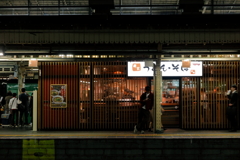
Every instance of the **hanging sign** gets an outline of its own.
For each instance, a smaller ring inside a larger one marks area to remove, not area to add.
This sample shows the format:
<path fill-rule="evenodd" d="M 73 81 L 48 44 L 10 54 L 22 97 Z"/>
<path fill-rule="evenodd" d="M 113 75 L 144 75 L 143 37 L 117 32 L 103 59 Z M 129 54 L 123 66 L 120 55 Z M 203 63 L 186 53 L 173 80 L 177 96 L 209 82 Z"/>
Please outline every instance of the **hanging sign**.
<path fill-rule="evenodd" d="M 202 62 L 198 62 L 192 61 L 191 62 L 190 68 L 186 68 L 182 67 L 182 61 L 178 61 L 180 62 L 161 62 L 160 64 L 160 68 L 162 72 L 162 76 L 167 77 L 177 77 L 202 76 Z M 128 62 L 128 76 L 131 77 L 152 77 L 153 75 L 153 67 L 146 66 L 145 63 L 146 62 L 140 61 L 136 62 Z M 157 64 L 154 62 L 153 62 L 153 63 Z"/>

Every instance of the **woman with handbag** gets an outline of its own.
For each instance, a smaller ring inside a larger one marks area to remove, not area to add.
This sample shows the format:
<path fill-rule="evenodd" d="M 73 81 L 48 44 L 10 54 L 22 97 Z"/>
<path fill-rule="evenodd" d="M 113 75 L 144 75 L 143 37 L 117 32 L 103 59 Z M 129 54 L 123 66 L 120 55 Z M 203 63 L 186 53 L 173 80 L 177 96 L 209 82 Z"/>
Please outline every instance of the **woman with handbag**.
<path fill-rule="evenodd" d="M 13 93 L 13 97 L 14 98 L 10 99 L 9 103 L 9 107 L 11 111 L 12 116 L 10 117 L 12 117 L 11 121 L 11 125 L 15 127 L 19 126 L 18 125 L 18 114 L 17 101 L 17 97 L 16 99 L 17 94 L 15 93 Z M 16 123 L 14 123 L 14 119 L 14 118 L 16 114 L 16 118 L 15 119 L 16 119 Z"/>

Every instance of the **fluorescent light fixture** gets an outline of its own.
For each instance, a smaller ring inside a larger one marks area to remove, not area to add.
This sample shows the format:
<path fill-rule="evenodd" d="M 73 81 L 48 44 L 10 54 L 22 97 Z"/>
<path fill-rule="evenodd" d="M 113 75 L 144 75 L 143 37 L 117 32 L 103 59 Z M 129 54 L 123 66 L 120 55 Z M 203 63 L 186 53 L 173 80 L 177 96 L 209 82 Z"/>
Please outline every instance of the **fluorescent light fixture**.
<path fill-rule="evenodd" d="M 0 47 L 0 56 L 3 56 L 4 55 L 3 48 L 4 47 Z"/>
<path fill-rule="evenodd" d="M 67 54 L 67 58 L 73 58 L 73 55 L 71 54 Z"/>

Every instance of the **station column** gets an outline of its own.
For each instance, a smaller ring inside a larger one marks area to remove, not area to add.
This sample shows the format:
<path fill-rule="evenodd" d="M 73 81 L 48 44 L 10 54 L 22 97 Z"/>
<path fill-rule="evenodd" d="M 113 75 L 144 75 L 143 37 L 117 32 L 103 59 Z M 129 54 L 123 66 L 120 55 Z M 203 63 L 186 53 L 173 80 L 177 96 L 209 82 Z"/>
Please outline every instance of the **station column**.
<path fill-rule="evenodd" d="M 154 132 L 157 133 L 163 133 L 163 131 L 161 119 L 161 104 L 160 104 L 162 97 L 162 75 L 160 69 L 160 64 L 161 60 L 160 55 L 157 60 L 156 65 L 154 65 L 154 112 L 153 110 L 154 116 Z"/>

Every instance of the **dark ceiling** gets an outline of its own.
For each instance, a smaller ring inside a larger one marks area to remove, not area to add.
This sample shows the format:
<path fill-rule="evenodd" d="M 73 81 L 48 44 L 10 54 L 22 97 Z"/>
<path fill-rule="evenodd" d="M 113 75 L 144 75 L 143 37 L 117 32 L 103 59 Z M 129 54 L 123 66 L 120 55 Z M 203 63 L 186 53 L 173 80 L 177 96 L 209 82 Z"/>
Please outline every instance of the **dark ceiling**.
<path fill-rule="evenodd" d="M 84 31 L 89 30 L 105 31 L 118 30 L 125 30 L 133 32 L 138 29 L 147 31 L 168 29 L 171 30 L 180 29 L 188 31 L 195 30 L 215 29 L 240 30 L 240 24 L 239 20 L 240 18 L 240 0 L 228 0 L 224 1 L 216 0 L 147 0 L 101 0 L 103 1 L 90 0 L 90 4 L 88 0 L 0 0 L 0 28 L 3 32 L 6 30 L 18 31 L 25 30 L 30 30 L 29 34 L 36 34 L 42 30 L 63 30 L 67 31 L 76 30 L 80 30 Z M 106 44 L 10 44 L 2 44 L 6 50 L 12 50 L 19 51 L 20 55 L 22 50 L 29 50 L 33 51 L 24 54 L 36 54 L 35 50 L 47 50 L 49 55 L 59 54 L 65 49 L 71 50 L 73 54 L 81 51 L 82 54 L 93 54 L 105 52 L 124 54 L 137 54 L 154 53 L 159 53 L 158 44 L 114 44 L 110 45 Z M 163 44 L 161 49 L 183 50 L 192 49 L 196 50 L 201 49 L 239 49 L 238 43 L 229 43 L 227 44 L 210 44 L 206 45 L 200 44 L 190 44 L 186 46 L 185 44 Z M 99 4 L 93 6 L 94 2 Z"/>

